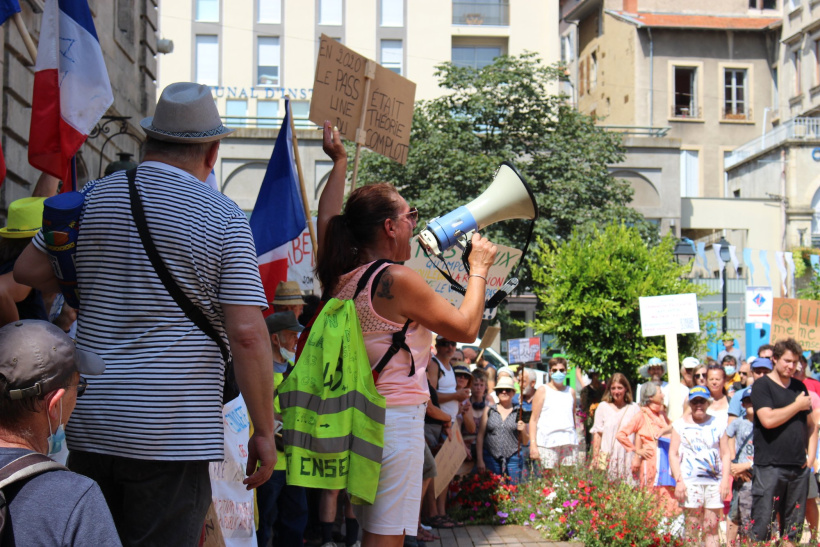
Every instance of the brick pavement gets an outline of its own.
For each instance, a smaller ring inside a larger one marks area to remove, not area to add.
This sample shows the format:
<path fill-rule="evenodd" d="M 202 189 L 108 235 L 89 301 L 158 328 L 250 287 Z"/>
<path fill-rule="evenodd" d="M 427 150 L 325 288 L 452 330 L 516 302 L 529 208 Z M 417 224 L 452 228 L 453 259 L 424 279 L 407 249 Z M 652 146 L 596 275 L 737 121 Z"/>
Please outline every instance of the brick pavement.
<path fill-rule="evenodd" d="M 538 547 L 542 546 L 565 547 L 583 547 L 582 543 L 553 542 L 542 539 L 538 532 L 528 527 L 511 525 L 488 526 L 467 526 L 462 528 L 446 529 L 434 529 L 434 533 L 442 539 L 424 544 L 428 547 L 486 547 L 495 546 L 518 547 Z"/>

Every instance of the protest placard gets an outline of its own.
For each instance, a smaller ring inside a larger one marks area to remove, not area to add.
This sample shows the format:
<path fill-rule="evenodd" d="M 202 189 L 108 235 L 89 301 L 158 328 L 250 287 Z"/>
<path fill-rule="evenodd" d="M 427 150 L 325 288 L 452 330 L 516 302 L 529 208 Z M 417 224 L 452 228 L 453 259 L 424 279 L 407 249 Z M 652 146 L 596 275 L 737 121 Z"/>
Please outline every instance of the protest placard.
<path fill-rule="evenodd" d="M 507 344 L 508 350 L 508 360 L 510 364 L 527 363 L 536 361 L 540 362 L 541 358 L 540 353 L 540 337 L 529 338 L 509 339 Z"/>
<path fill-rule="evenodd" d="M 772 322 L 770 336 L 770 343 L 774 345 L 777 341 L 789 338 L 794 338 L 804 350 L 820 351 L 820 302 L 816 301 L 784 298 L 773 298 Z"/>
<path fill-rule="evenodd" d="M 435 494 L 437 498 L 444 491 L 455 476 L 467 456 L 466 450 L 456 422 L 450 429 L 451 433 L 435 457 L 437 474 L 434 480 Z"/>
<path fill-rule="evenodd" d="M 309 119 L 319 125 L 329 119 L 344 138 L 357 142 L 357 128 L 364 130 L 364 140 L 358 142 L 376 152 L 403 164 L 407 161 L 416 87 L 415 83 L 379 65 L 331 38 L 323 34 L 320 41 Z M 367 72 L 368 61 L 375 67 L 371 80 Z"/>
<path fill-rule="evenodd" d="M 309 229 L 305 228 L 299 236 L 291 241 L 287 249 L 288 259 L 288 270 L 287 279 L 291 281 L 297 281 L 302 291 L 318 295 L 319 291 L 318 281 L 314 275 L 315 261 L 315 251 L 310 236 Z M 316 219 L 315 216 L 312 220 L 315 226 Z"/>
<path fill-rule="evenodd" d="M 225 541 L 223 537 L 214 505 L 212 503 L 207 511 L 205 521 L 203 525 L 202 533 L 200 541 L 201 547 L 225 547 Z"/>
<path fill-rule="evenodd" d="M 642 333 L 643 337 L 672 334 L 693 333 L 699 332 L 699 322 L 697 306 L 697 296 L 693 293 L 666 295 L 647 297 L 639 297 L 639 302 Z"/>
<path fill-rule="evenodd" d="M 411 244 L 411 259 L 405 262 L 405 265 L 420 274 L 433 289 L 437 293 L 457 307 L 461 305 L 463 298 L 461 294 L 451 288 L 450 284 L 433 265 L 433 260 L 444 270 L 444 266 L 439 259 L 428 259 L 419 245 L 418 240 L 414 239 Z M 497 244 L 498 250 L 495 263 L 490 269 L 487 278 L 485 299 L 489 299 L 505 282 L 508 275 L 522 255 L 519 250 Z M 458 282 L 466 286 L 468 279 L 468 275 L 461 260 L 462 251 L 455 247 L 444 252 L 443 257 L 453 278 Z M 496 310 L 485 310 L 484 319 L 490 319 L 495 317 Z"/>
<path fill-rule="evenodd" d="M 229 547 L 250 547 L 256 545 L 255 533 L 253 492 L 247 490 L 243 483 L 248 456 L 248 443 L 250 435 L 250 421 L 244 400 L 241 396 L 223 405 L 224 441 L 225 459 L 220 462 L 211 462 L 209 466 L 213 505 L 218 519 L 225 545 Z"/>

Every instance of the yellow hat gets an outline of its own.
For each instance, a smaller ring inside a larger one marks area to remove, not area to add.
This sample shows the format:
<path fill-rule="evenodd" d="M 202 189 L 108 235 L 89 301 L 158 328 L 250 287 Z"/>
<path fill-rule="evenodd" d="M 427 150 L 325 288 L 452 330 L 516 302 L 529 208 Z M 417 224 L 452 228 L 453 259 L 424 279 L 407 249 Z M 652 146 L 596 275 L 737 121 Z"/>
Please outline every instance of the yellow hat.
<path fill-rule="evenodd" d="M 9 205 L 7 219 L 7 225 L 0 229 L 0 237 L 9 238 L 22 238 L 33 237 L 41 229 L 45 197 L 30 197 L 16 200 Z"/>

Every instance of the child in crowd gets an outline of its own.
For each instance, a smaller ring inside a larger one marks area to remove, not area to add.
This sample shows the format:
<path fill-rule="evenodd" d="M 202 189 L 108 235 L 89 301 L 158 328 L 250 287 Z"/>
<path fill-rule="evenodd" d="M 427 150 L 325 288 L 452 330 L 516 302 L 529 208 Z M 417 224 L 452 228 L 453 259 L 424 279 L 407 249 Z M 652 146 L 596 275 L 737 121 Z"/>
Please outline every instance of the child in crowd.
<path fill-rule="evenodd" d="M 731 488 L 732 501 L 727 519 L 727 542 L 730 546 L 736 540 L 739 531 L 743 537 L 751 538 L 752 479 L 754 454 L 753 435 L 753 426 L 754 412 L 751 399 L 751 388 L 743 392 L 741 404 L 745 411 L 745 418 L 734 419 L 728 426 L 726 432 L 728 439 L 728 449 L 724 454 L 724 474 L 721 486 L 721 493 L 723 500 L 727 497 Z"/>

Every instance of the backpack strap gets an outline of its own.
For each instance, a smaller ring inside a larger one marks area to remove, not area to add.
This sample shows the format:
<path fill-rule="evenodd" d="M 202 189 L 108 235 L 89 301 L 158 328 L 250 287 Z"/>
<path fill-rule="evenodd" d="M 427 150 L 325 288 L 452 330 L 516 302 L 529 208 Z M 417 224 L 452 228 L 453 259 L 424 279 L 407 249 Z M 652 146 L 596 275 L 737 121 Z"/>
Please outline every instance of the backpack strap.
<path fill-rule="evenodd" d="M 380 259 L 373 262 L 367 269 L 361 277 L 358 283 L 354 294 L 351 300 L 355 300 L 361 292 L 366 286 L 369 280 L 377 269 L 379 269 L 382 265 L 386 264 L 393 264 L 393 262 L 387 259 Z"/>
<path fill-rule="evenodd" d="M 26 480 L 42 473 L 54 470 L 67 470 L 67 468 L 44 455 L 36 452 L 32 452 L 15 459 L 0 470 L 0 490 L 13 483 L 20 481 Z"/>

